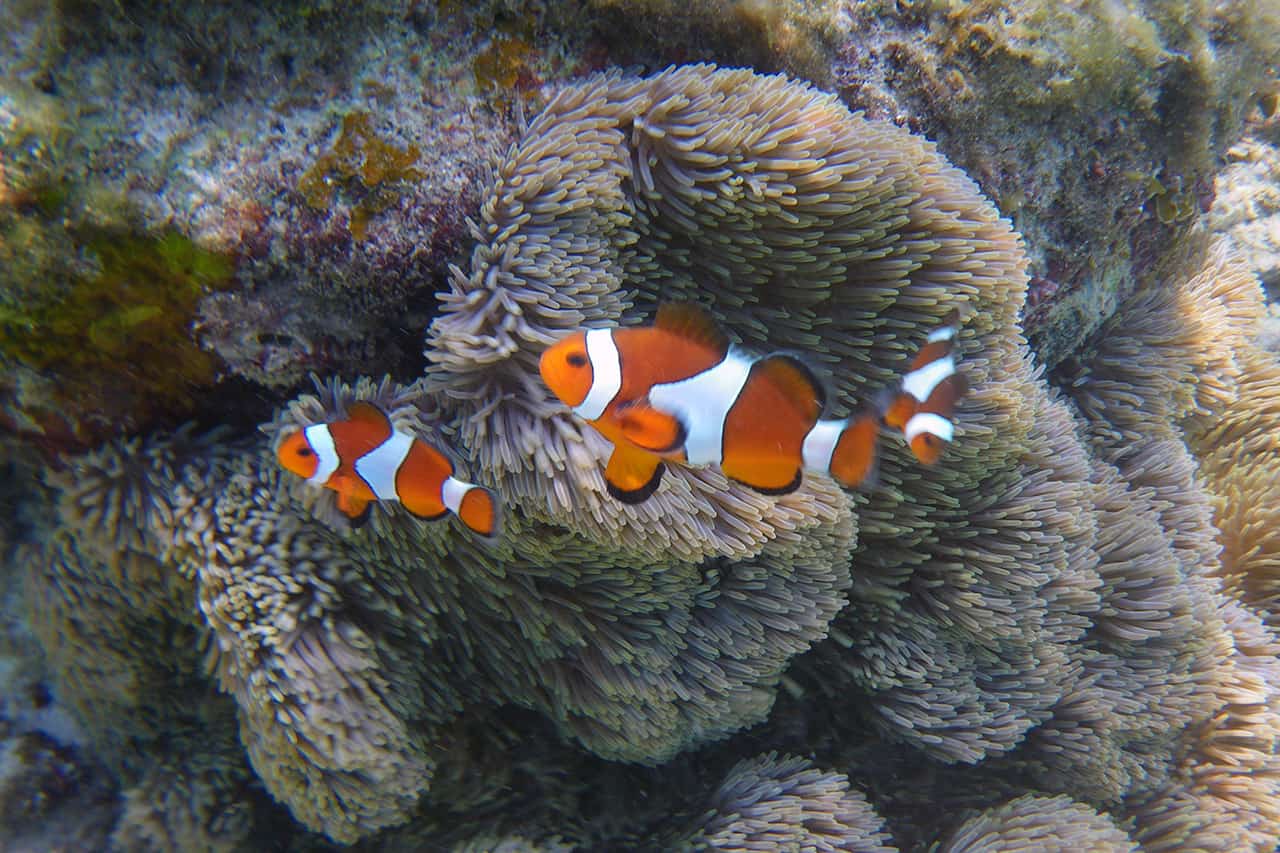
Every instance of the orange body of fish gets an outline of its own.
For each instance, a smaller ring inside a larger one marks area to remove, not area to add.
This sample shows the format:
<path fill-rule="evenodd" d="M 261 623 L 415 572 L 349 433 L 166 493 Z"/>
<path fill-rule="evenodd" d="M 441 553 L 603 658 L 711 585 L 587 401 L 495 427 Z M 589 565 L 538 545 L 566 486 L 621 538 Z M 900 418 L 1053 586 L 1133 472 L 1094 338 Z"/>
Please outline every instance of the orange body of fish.
<path fill-rule="evenodd" d="M 397 501 L 411 513 L 427 520 L 442 518 L 452 512 L 471 530 L 486 538 L 496 537 L 499 529 L 499 511 L 493 492 L 454 477 L 454 464 L 443 453 L 422 440 L 395 430 L 384 412 L 368 402 L 357 402 L 348 407 L 348 419 L 309 426 L 284 438 L 277 451 L 277 459 L 284 468 L 318 486 L 336 491 L 338 508 L 357 526 L 365 521 L 373 501 Z"/>
<path fill-rule="evenodd" d="M 540 373 L 553 394 L 615 445 L 604 474 L 610 494 L 627 503 L 643 502 L 658 488 L 666 459 L 692 465 L 718 464 L 726 475 L 765 493 L 782 494 L 799 487 L 804 469 L 826 472 L 848 488 L 865 481 L 874 471 L 878 436 L 882 424 L 901 431 L 919 460 L 931 465 L 953 437 L 952 410 L 967 388 L 951 356 L 958 325 L 954 315 L 932 333 L 882 411 L 867 410 L 847 419 L 821 419 L 826 397 L 821 383 L 800 358 L 780 353 L 757 357 L 735 347 L 702 309 L 688 304 L 663 304 L 652 326 L 576 331 L 551 346 L 541 355 Z"/>

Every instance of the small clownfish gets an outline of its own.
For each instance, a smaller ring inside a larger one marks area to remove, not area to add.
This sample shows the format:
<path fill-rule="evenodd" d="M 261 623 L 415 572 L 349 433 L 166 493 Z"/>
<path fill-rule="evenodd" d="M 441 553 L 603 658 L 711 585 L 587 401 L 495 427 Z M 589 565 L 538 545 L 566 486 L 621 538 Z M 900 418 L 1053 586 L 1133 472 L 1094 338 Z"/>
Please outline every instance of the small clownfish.
<path fill-rule="evenodd" d="M 914 359 L 898 390 L 894 393 L 884 408 L 883 422 L 888 426 L 901 431 L 918 461 L 931 465 L 937 462 L 946 444 L 952 440 L 955 427 L 950 419 L 955 406 L 968 389 L 966 379 L 957 372 L 953 354 L 954 342 L 959 326 L 958 312 L 953 310 L 939 327 L 931 332 Z"/>
<path fill-rule="evenodd" d="M 793 354 L 777 353 L 758 358 L 734 346 L 705 311 L 691 304 L 663 304 L 652 326 L 577 331 L 552 345 L 540 356 L 540 375 L 554 394 L 615 445 L 604 472 L 609 494 L 626 503 L 641 503 L 656 491 L 667 459 L 694 465 L 718 464 L 727 476 L 766 494 L 784 494 L 798 488 L 805 469 L 828 473 L 845 487 L 856 487 L 873 473 L 882 410 L 868 410 L 846 419 L 819 419 L 825 405 L 824 387 L 811 370 Z M 901 385 L 881 408 L 895 417 L 892 425 L 904 430 L 919 460 L 932 464 L 952 436 L 951 411 L 966 389 L 950 352 L 958 326 L 955 314 L 928 339 Z"/>
<path fill-rule="evenodd" d="M 489 490 L 453 477 L 454 466 L 443 453 L 409 434 L 394 430 L 388 416 L 369 402 L 357 402 L 348 406 L 348 419 L 312 425 L 285 438 L 276 455 L 281 466 L 313 484 L 337 491 L 337 506 L 357 527 L 365 523 L 373 500 L 399 501 L 409 512 L 426 520 L 436 520 L 453 511 L 470 530 L 486 538 L 496 538 L 500 522 L 494 494 Z"/>

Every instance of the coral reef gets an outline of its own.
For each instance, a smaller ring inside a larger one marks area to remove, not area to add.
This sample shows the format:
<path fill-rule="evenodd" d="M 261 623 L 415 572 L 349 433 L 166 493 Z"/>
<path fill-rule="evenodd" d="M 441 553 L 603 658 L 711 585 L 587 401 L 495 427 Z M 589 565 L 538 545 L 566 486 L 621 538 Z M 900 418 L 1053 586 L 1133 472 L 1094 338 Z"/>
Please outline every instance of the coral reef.
<path fill-rule="evenodd" d="M 5 419 L 12 430 L 56 434 L 61 429 L 80 442 L 119 428 L 132 429 L 155 420 L 158 415 L 191 414 L 197 394 L 215 381 L 215 360 L 186 333 L 199 301 L 210 292 L 228 288 L 233 270 L 229 257 L 200 249 L 175 232 L 144 238 L 108 232 L 69 232 L 72 250 L 91 260 L 90 271 L 46 269 L 20 284 L 6 276 L 0 285 L 7 304 L 0 305 L 0 362 L 8 367 L 11 398 Z M 17 275 L 31 276 L 31 269 L 16 268 Z"/>
<path fill-rule="evenodd" d="M 372 130 L 372 117 L 366 112 L 352 112 L 343 117 L 340 134 L 330 150 L 321 155 L 299 180 L 298 188 L 313 209 L 324 211 L 331 207 L 338 186 L 354 188 L 360 199 L 352 206 L 349 225 L 353 237 L 361 241 L 367 234 L 369 218 L 397 203 L 396 188 L 404 182 L 422 180 L 424 174 L 413 165 L 420 160 L 421 153 L 417 146 L 412 144 L 402 149 L 378 137 Z"/>
<path fill-rule="evenodd" d="M 1240 259 L 1233 258 L 1225 240 L 1214 245 L 1202 270 L 1182 282 L 1144 293 L 1119 323 L 1108 326 L 1086 371 L 1069 379 L 1087 391 L 1080 401 L 1101 434 L 1098 439 L 1110 455 L 1125 459 L 1156 454 L 1147 448 L 1153 444 L 1163 453 L 1170 434 L 1185 441 L 1199 463 L 1197 476 L 1213 502 L 1215 535 L 1222 547 L 1220 572 L 1226 592 L 1264 614 L 1273 625 L 1280 616 L 1280 541 L 1277 537 L 1277 486 L 1273 471 L 1280 458 L 1280 362 L 1257 345 L 1256 334 L 1264 310 L 1258 281 Z M 1143 389 L 1142 404 L 1112 398 L 1131 395 L 1134 388 Z"/>
<path fill-rule="evenodd" d="M 72 747 L 60 745 L 47 735 L 37 732 L 14 734 L 7 725 L 0 724 L 0 841 L 6 850 L 16 852 L 61 849 L 104 849 L 116 817 L 115 793 L 108 776 Z"/>
<path fill-rule="evenodd" d="M 1280 413 L 1276 393 L 1280 367 L 1274 356 L 1257 348 L 1255 337 L 1263 310 L 1259 282 L 1222 240 L 1209 249 L 1198 273 L 1139 295 L 1105 331 L 1089 364 L 1068 379 L 1089 425 L 1094 446 L 1131 479 L 1156 493 L 1176 545 L 1206 552 L 1202 573 L 1222 580 L 1211 619 L 1217 626 L 1217 665 L 1210 673 L 1215 716 L 1199 723 L 1180 772 L 1137 807 L 1137 837 L 1145 849 L 1261 849 L 1280 833 L 1280 756 L 1280 687 L 1276 636 L 1265 628 L 1277 620 L 1276 464 L 1280 463 Z M 1198 469 L 1184 459 L 1188 449 L 1197 457 Z"/>
<path fill-rule="evenodd" d="M 123 844 L 209 831 L 191 843 L 233 846 L 266 817 L 248 770 L 305 826 L 342 843 L 401 839 L 471 826 L 504 844 L 622 843 L 648 830 L 715 848 L 786 841 L 828 849 L 868 849 L 947 836 L 952 849 L 1050 841 L 1134 847 L 1102 810 L 1133 823 L 1131 838 L 1150 850 L 1258 846 L 1278 833 L 1274 634 L 1274 527 L 1236 502 L 1269 499 L 1277 457 L 1272 362 L 1246 342 L 1261 310 L 1256 285 L 1219 246 L 1168 253 L 1183 273 L 1136 297 L 1090 358 L 1061 371 L 1066 397 L 1043 382 L 1019 325 L 1029 262 L 1012 227 L 928 141 L 850 112 L 834 97 L 781 77 L 694 64 L 644 78 L 605 73 L 560 92 L 507 155 L 478 219 L 469 270 L 455 269 L 427 338 L 428 376 L 412 383 L 332 380 L 286 406 L 257 440 L 180 433 L 117 443 L 76 460 L 60 482 L 59 528 L 29 572 L 31 603 L 48 615 L 39 633 L 64 695 L 129 788 Z M 629 507 L 608 499 L 600 472 L 609 447 L 554 401 L 537 379 L 536 356 L 559 332 L 579 325 L 636 321 L 670 297 L 699 300 L 748 346 L 813 351 L 846 410 L 888 383 L 943 314 L 961 309 L 963 370 L 974 390 L 958 411 L 959 436 L 942 465 L 922 470 L 898 444 L 886 446 L 876 487 L 849 496 L 820 476 L 786 497 L 759 496 L 711 470 L 674 469 L 650 501 Z M 340 417 L 354 400 L 373 400 L 401 430 L 453 444 L 468 478 L 497 488 L 510 504 L 502 542 L 486 548 L 452 522 L 426 524 L 386 505 L 359 531 L 338 520 L 329 495 L 276 471 L 271 443 L 298 425 Z M 842 750 L 869 740 L 933 778 L 923 786 Z M 820 768 L 767 753 L 796 731 Z M 953 790 L 983 814 L 965 821 L 938 808 Z M 715 744 L 766 719 L 784 685 L 788 712 L 720 747 Z M 745 742 L 759 758 L 715 772 Z M 709 802 L 706 813 L 687 816 L 674 803 Z"/>
<path fill-rule="evenodd" d="M 701 298 L 729 331 L 759 349 L 799 347 L 843 368 L 830 377 L 845 408 L 885 387 L 902 369 L 911 344 L 895 338 L 895 329 L 933 326 L 948 309 L 980 294 L 991 309 L 973 317 L 966 334 L 1012 325 L 1017 309 L 1013 294 L 1021 261 L 1015 238 L 963 178 L 920 140 L 892 127 L 854 117 L 833 98 L 777 78 L 691 65 L 642 81 L 608 75 L 563 93 L 541 114 L 499 172 L 493 196 L 482 212 L 469 273 L 456 272 L 427 338 L 432 387 L 443 395 L 446 417 L 457 422 L 459 443 L 474 450 L 476 464 L 527 514 L 644 550 L 693 556 L 749 554 L 783 527 L 766 516 L 798 501 L 832 501 L 820 478 L 780 503 L 729 482 L 714 470 L 680 470 L 644 507 L 619 511 L 599 475 L 608 444 L 576 422 L 542 389 L 535 367 L 540 350 L 560 332 L 583 324 L 636 318 L 662 298 Z M 997 368 L 975 351 L 969 364 L 978 385 Z"/>
<path fill-rule="evenodd" d="M 35 4 L 16 0 L 0 56 L 0 268 L 0 358 L 4 359 L 5 424 L 54 449 L 85 448 L 110 435 L 175 424 L 183 417 L 256 407 L 242 427 L 268 415 L 249 387 L 280 389 L 300 386 L 310 371 L 351 373 L 371 366 L 418 369 L 419 330 L 430 317 L 432 292 L 465 235 L 464 216 L 477 206 L 484 172 L 515 131 L 508 114 L 483 107 L 465 70 L 476 47 L 443 17 L 411 3 L 365 4 L 358 9 L 273 3 L 167 4 L 158 9 L 136 2 Z M 235 273 L 197 294 L 162 270 L 149 261 L 126 277 L 95 261 L 100 234 L 112 244 L 148 252 L 180 242 L 195 252 L 227 259 Z M 80 364 L 45 370 L 58 343 L 37 333 L 53 310 L 64 325 L 57 340 L 80 360 L 100 360 L 83 380 L 102 393 L 63 393 Z M 147 340 L 148 352 L 110 344 L 122 338 Z M 89 311 L 114 312 L 89 329 Z M 214 394 L 193 392 L 217 379 L 223 386 Z"/>
<path fill-rule="evenodd" d="M 1042 362 L 1052 367 L 1077 349 L 1139 285 L 1160 281 L 1162 250 L 1183 235 L 1212 200 L 1212 180 L 1223 152 L 1237 141 L 1245 114 L 1258 95 L 1268 91 L 1280 35 L 1280 14 L 1274 6 L 1239 0 L 1190 8 L 1153 2 L 1062 4 L 1051 0 L 924 2 L 852 4 L 850 36 L 837 47 L 834 83 L 849 102 L 928 134 L 949 158 L 971 175 L 1027 239 L 1032 277 L 1026 329 Z"/>
<path fill-rule="evenodd" d="M 1275 290 L 1280 284 L 1280 153 L 1264 125 L 1227 151 L 1227 164 L 1217 178 L 1214 203 L 1207 221 L 1214 230 L 1229 235 L 1248 265 L 1270 289 Z"/>
<path fill-rule="evenodd" d="M 50 510 L 46 491 L 40 487 L 36 466 L 16 453 L 0 475 L 0 505 L 6 509 L 0 519 L 0 848 L 10 852 L 62 849 L 104 849 L 117 818 L 116 786 L 111 774 L 95 760 L 93 748 L 73 718 L 52 693 L 41 650 L 24 617 L 25 605 L 21 593 L 26 564 L 33 556 L 29 544 L 47 531 Z"/>
<path fill-rule="evenodd" d="M 803 0 L 799 2 L 774 2 L 757 0 L 588 0 L 592 38 L 602 44 L 615 64 L 624 67 L 640 62 L 656 68 L 670 63 L 701 60 L 744 65 L 765 71 L 786 72 L 822 85 L 830 82 L 834 49 L 850 32 L 849 18 L 837 0 Z"/>
<path fill-rule="evenodd" d="M 1259 345 L 1273 353 L 1280 353 L 1280 303 L 1275 302 L 1280 289 L 1280 152 L 1277 148 L 1280 115 L 1277 111 L 1274 91 L 1251 116 L 1249 133 L 1227 152 L 1225 165 L 1215 181 L 1215 198 L 1207 223 L 1216 232 L 1229 237 L 1245 263 L 1262 281 L 1270 296 L 1269 312 L 1259 336 Z"/>
<path fill-rule="evenodd" d="M 202 608 L 219 642 L 218 677 L 244 708 L 249 756 L 269 787 L 307 822 L 340 839 L 403 820 L 432 779 L 454 720 L 478 704 L 513 703 L 542 710 L 561 730 L 602 756 L 657 763 L 697 740 L 728 733 L 765 715 L 786 660 L 812 643 L 841 604 L 848 581 L 840 555 L 849 545 L 848 515 L 816 501 L 835 501 L 830 488 L 779 506 L 776 523 L 790 525 L 754 554 L 732 563 L 700 565 L 651 550 L 601 543 L 515 515 L 498 550 L 487 549 L 454 525 L 427 525 L 398 511 L 374 517 L 371 538 L 342 537 L 278 500 L 282 488 L 266 454 L 226 486 L 214 514 L 219 553 L 200 567 Z M 334 385 L 320 398 L 302 399 L 277 427 L 313 422 L 317 413 L 338 413 L 353 399 L 374 399 L 406 432 L 423 431 L 421 391 L 386 384 L 353 389 Z M 326 744 L 337 734 L 351 745 L 334 756 Z M 349 780 L 337 789 L 337 773 Z"/>

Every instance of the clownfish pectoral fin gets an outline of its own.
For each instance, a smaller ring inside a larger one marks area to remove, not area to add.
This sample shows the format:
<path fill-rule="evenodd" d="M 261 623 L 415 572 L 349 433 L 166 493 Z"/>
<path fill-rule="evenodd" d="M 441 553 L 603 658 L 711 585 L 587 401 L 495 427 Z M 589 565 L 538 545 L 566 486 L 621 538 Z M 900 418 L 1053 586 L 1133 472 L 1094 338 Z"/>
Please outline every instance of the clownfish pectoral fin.
<path fill-rule="evenodd" d="M 604 474 L 609 494 L 624 503 L 637 504 L 647 500 L 657 489 L 665 468 L 660 458 L 652 453 L 623 446 L 616 446 L 606 466 Z"/>
<path fill-rule="evenodd" d="M 702 344 L 722 357 L 727 354 L 730 347 L 730 340 L 706 309 L 694 303 L 665 303 L 659 306 L 655 319 L 654 326 L 696 343 Z"/>
<path fill-rule="evenodd" d="M 687 435 L 685 427 L 676 416 L 657 410 L 641 400 L 621 406 L 618 411 L 619 426 L 624 437 L 639 447 L 654 453 L 666 453 L 673 452 L 683 446 Z"/>
<path fill-rule="evenodd" d="M 918 461 L 925 465 L 933 465 L 938 461 L 948 440 L 926 429 L 922 429 L 908 441 L 912 451 Z"/>
<path fill-rule="evenodd" d="M 358 401 L 347 406 L 348 418 L 352 421 L 368 425 L 376 430 L 372 440 L 379 444 L 391 436 L 393 429 L 391 422 L 385 413 L 375 405 L 366 401 Z"/>
<path fill-rule="evenodd" d="M 372 502 L 366 499 L 354 496 L 345 492 L 338 492 L 337 499 L 337 505 L 339 509 L 350 521 L 353 527 L 360 527 L 369 519 Z"/>

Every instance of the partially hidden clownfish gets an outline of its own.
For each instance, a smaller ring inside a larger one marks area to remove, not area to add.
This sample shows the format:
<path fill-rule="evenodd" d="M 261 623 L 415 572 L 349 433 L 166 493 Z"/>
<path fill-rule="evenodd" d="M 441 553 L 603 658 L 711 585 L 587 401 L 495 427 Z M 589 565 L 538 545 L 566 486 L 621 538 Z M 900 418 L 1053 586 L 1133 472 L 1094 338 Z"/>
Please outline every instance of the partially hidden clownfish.
<path fill-rule="evenodd" d="M 397 501 L 412 514 L 427 520 L 440 519 L 452 511 L 471 530 L 487 539 L 496 537 L 499 527 L 499 513 L 494 494 L 489 490 L 453 477 L 454 467 L 448 457 L 422 440 L 394 429 L 386 414 L 371 403 L 361 401 L 347 406 L 348 419 L 311 425 L 286 437 L 277 450 L 277 459 L 284 468 L 313 484 L 336 491 L 338 508 L 358 526 L 365 522 L 374 500 Z"/>
<path fill-rule="evenodd" d="M 784 494 L 799 487 L 804 469 L 828 473 L 845 487 L 856 487 L 874 471 L 881 422 L 902 431 L 919 461 L 932 464 L 953 436 L 952 410 L 967 388 L 951 354 L 959 322 L 955 312 L 929 336 L 900 385 L 887 396 L 881 406 L 843 419 L 820 419 L 826 402 L 823 385 L 801 359 L 783 352 L 758 357 L 734 346 L 705 311 L 692 304 L 663 304 L 651 326 L 576 331 L 551 346 L 540 357 L 540 373 L 545 383 L 564 404 L 613 443 L 614 449 L 604 471 L 608 492 L 623 502 L 640 503 L 656 491 L 667 459 L 694 466 L 718 464 L 727 476 L 766 494 Z"/>
<path fill-rule="evenodd" d="M 955 337 L 959 329 L 958 312 L 953 310 L 940 326 L 931 331 L 903 378 L 898 389 L 890 396 L 882 417 L 884 424 L 902 432 L 918 461 L 931 465 L 938 461 L 946 445 L 953 438 L 954 426 L 951 417 L 955 406 L 967 390 L 967 381 L 957 371 L 953 353 Z"/>

